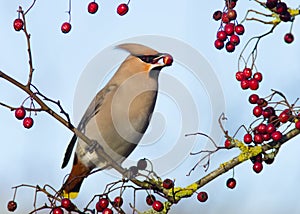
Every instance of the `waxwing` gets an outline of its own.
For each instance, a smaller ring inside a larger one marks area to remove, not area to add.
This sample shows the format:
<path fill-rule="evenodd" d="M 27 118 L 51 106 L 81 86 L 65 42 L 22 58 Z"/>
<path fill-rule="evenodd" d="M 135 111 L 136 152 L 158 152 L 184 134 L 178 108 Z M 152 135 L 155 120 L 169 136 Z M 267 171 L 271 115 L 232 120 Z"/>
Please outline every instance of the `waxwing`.
<path fill-rule="evenodd" d="M 148 126 L 153 112 L 157 97 L 158 83 L 158 77 L 161 69 L 166 66 L 170 66 L 173 61 L 171 55 L 159 52 L 143 45 L 131 43 L 127 43 L 116 46 L 116 48 L 122 49 L 130 53 L 130 54 L 122 63 L 116 72 L 108 82 L 97 94 L 88 107 L 81 120 L 78 126 L 78 130 L 85 134 L 91 140 L 101 145 L 104 150 L 116 163 L 121 164 L 131 153 L 136 147 L 146 130 Z M 110 168 L 109 164 L 86 143 L 75 135 L 74 135 L 69 143 L 62 166 L 63 169 L 68 163 L 74 146 L 77 141 L 77 145 L 74 157 L 73 166 L 71 172 L 62 187 L 60 192 L 64 197 L 73 198 L 77 197 L 81 185 L 84 179 L 90 174 L 93 169 L 101 169 Z"/>

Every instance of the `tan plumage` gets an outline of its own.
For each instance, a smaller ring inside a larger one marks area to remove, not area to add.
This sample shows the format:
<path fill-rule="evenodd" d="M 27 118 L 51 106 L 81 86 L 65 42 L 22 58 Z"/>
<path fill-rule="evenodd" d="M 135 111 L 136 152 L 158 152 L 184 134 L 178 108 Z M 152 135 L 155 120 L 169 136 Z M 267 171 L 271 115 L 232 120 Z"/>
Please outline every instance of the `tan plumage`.
<path fill-rule="evenodd" d="M 172 64 L 172 57 L 167 54 L 162 54 L 148 47 L 138 44 L 129 43 L 116 46 L 119 48 L 128 51 L 130 54 L 120 66 L 114 75 L 102 90 L 100 90 L 90 104 L 79 124 L 78 129 L 92 140 L 100 144 L 104 149 L 107 154 L 120 164 L 126 159 L 140 141 L 148 126 L 156 101 L 158 86 L 158 78 L 160 70 L 164 67 Z M 110 166 L 102 157 L 97 155 L 86 143 L 79 139 L 74 135 L 67 149 L 62 167 L 66 166 L 70 158 L 75 142 L 78 141 L 76 151 L 74 157 L 73 167 L 68 178 L 62 187 L 61 192 L 64 196 L 73 198 L 77 196 L 81 185 L 84 178 L 88 176 L 92 169 L 97 168 L 103 169 Z"/>

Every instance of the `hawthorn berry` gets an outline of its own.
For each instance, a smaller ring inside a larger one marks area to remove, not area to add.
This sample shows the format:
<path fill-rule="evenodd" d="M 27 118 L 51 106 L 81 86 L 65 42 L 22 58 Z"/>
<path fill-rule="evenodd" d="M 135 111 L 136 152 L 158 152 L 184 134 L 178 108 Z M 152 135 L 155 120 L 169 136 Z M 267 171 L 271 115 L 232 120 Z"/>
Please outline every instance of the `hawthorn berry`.
<path fill-rule="evenodd" d="M 243 69 L 243 73 L 246 78 L 250 78 L 252 76 L 252 72 L 251 68 L 247 68 L 247 67 Z"/>
<path fill-rule="evenodd" d="M 120 4 L 117 8 L 117 13 L 121 16 L 125 15 L 128 11 L 129 9 L 128 5 L 124 3 Z"/>
<path fill-rule="evenodd" d="M 171 65 L 173 62 L 173 57 L 171 55 L 167 55 L 163 57 L 163 63 L 166 65 Z"/>
<path fill-rule="evenodd" d="M 275 127 L 279 127 L 280 126 L 280 122 L 278 116 L 276 115 L 271 115 L 268 119 L 268 123 L 270 123 L 274 124 Z"/>
<path fill-rule="evenodd" d="M 236 46 L 240 43 L 240 41 L 239 36 L 238 36 L 234 34 L 230 37 L 230 42 Z"/>
<path fill-rule="evenodd" d="M 7 207 L 8 211 L 13 212 L 17 209 L 17 203 L 14 201 L 9 201 L 7 205 Z"/>
<path fill-rule="evenodd" d="M 66 34 L 67 33 L 69 33 L 71 29 L 71 24 L 68 22 L 64 22 L 61 27 L 61 31 Z"/>
<path fill-rule="evenodd" d="M 105 208 L 102 212 L 102 214 L 113 214 L 113 211 L 109 208 Z"/>
<path fill-rule="evenodd" d="M 263 138 L 262 134 L 255 134 L 253 140 L 256 144 L 261 144 L 263 142 Z"/>
<path fill-rule="evenodd" d="M 257 104 L 261 107 L 265 107 L 269 104 L 268 103 L 265 99 L 261 98 L 257 101 Z"/>
<path fill-rule="evenodd" d="M 259 96 L 257 94 L 253 94 L 249 96 L 249 102 L 252 104 L 256 104 L 258 99 L 259 99 Z"/>
<path fill-rule="evenodd" d="M 156 199 L 154 195 L 151 194 L 147 196 L 146 199 L 146 203 L 151 206 L 154 202 L 155 200 L 156 202 Z"/>
<path fill-rule="evenodd" d="M 262 73 L 258 72 L 256 72 L 255 74 L 254 72 L 253 78 L 259 82 L 261 82 L 263 78 Z"/>
<path fill-rule="evenodd" d="M 259 87 L 259 83 L 255 78 L 254 80 L 253 78 L 249 80 L 249 88 L 252 90 L 257 90 Z"/>
<path fill-rule="evenodd" d="M 266 134 L 262 134 L 263 140 L 265 141 L 269 141 L 271 139 L 271 135 L 268 133 L 264 133 Z"/>
<path fill-rule="evenodd" d="M 23 29 L 24 23 L 22 19 L 18 18 L 14 20 L 13 25 L 14 29 L 17 31 L 19 31 Z"/>
<path fill-rule="evenodd" d="M 287 33 L 286 35 L 285 33 L 284 40 L 285 42 L 289 44 L 293 42 L 294 41 L 294 37 L 292 33 Z"/>
<path fill-rule="evenodd" d="M 160 212 L 164 209 L 163 203 L 159 201 L 157 201 L 157 200 L 153 202 L 152 207 L 155 211 Z"/>
<path fill-rule="evenodd" d="M 253 109 L 253 115 L 257 117 L 260 117 L 262 114 L 262 108 L 259 106 L 255 106 Z"/>
<path fill-rule="evenodd" d="M 216 10 L 213 14 L 213 19 L 217 21 L 221 19 L 222 17 L 222 13 L 219 9 L 217 12 Z"/>
<path fill-rule="evenodd" d="M 25 117 L 23 121 L 23 126 L 28 129 L 32 127 L 34 122 L 32 118 L 30 117 Z"/>
<path fill-rule="evenodd" d="M 259 153 L 259 154 L 255 156 L 250 158 L 250 159 L 253 164 L 257 162 L 262 162 L 262 153 Z"/>
<path fill-rule="evenodd" d="M 270 123 L 268 125 L 267 123 L 266 132 L 270 134 L 271 134 L 276 131 L 276 126 L 275 128 L 274 124 Z"/>
<path fill-rule="evenodd" d="M 73 203 L 69 200 L 71 199 L 65 198 L 64 197 L 61 201 L 61 207 L 66 208 L 64 209 L 69 210 L 71 208 L 72 204 Z"/>
<path fill-rule="evenodd" d="M 234 189 L 236 185 L 236 180 L 233 178 L 229 178 L 226 182 L 226 186 L 231 189 Z"/>
<path fill-rule="evenodd" d="M 55 214 L 63 214 L 64 213 L 62 209 L 60 207 L 56 207 L 52 209 L 52 213 Z"/>
<path fill-rule="evenodd" d="M 123 203 L 123 201 L 122 197 L 118 196 L 114 199 L 114 206 L 119 207 L 121 207 Z"/>
<path fill-rule="evenodd" d="M 235 27 L 236 26 L 232 23 L 227 23 L 224 27 L 224 32 L 225 30 L 226 34 L 230 36 L 231 35 L 233 35 Z"/>
<path fill-rule="evenodd" d="M 20 106 L 22 107 L 17 108 L 15 111 L 15 117 L 19 120 L 25 119 L 24 118 L 26 114 L 26 112 L 24 108 L 24 107 Z"/>
<path fill-rule="evenodd" d="M 136 176 L 138 174 L 138 170 L 137 166 L 132 166 L 129 168 L 129 172 L 130 171 L 132 176 Z"/>
<path fill-rule="evenodd" d="M 245 29 L 243 25 L 241 24 L 239 24 L 235 26 L 235 30 L 236 34 L 241 35 L 243 35 L 245 31 Z"/>
<path fill-rule="evenodd" d="M 263 167 L 263 166 L 262 162 L 256 162 L 253 164 L 253 168 L 254 172 L 259 173 L 262 171 Z"/>
<path fill-rule="evenodd" d="M 267 125 L 263 123 L 259 124 L 256 128 L 256 129 L 258 132 L 258 133 L 262 134 L 267 133 Z"/>
<path fill-rule="evenodd" d="M 140 170 L 145 170 L 147 166 L 147 162 L 146 159 L 140 159 L 137 164 L 137 168 Z"/>
<path fill-rule="evenodd" d="M 283 123 L 285 123 L 289 120 L 290 116 L 289 113 L 288 113 L 285 111 L 284 111 L 280 113 L 279 116 L 279 121 Z"/>
<path fill-rule="evenodd" d="M 280 16 L 279 16 L 282 21 L 287 22 L 292 20 L 292 18 L 291 14 L 287 11 L 284 13 L 280 14 Z"/>
<path fill-rule="evenodd" d="M 225 31 L 223 30 L 221 30 L 217 32 L 217 39 L 222 40 L 220 41 L 225 41 L 227 39 L 227 35 Z"/>
<path fill-rule="evenodd" d="M 229 149 L 230 147 L 231 149 L 232 145 L 230 141 L 231 140 L 226 139 L 224 143 L 225 148 Z"/>
<path fill-rule="evenodd" d="M 228 10 L 227 15 L 227 16 L 229 19 L 230 20 L 235 20 L 237 18 L 237 14 L 235 10 Z"/>
<path fill-rule="evenodd" d="M 262 114 L 264 118 L 269 118 L 273 115 L 275 115 L 275 111 L 274 108 L 269 106 L 270 107 L 266 107 L 263 111 Z"/>
<path fill-rule="evenodd" d="M 274 141 L 279 141 L 282 137 L 282 133 L 280 131 L 276 131 L 272 133 L 271 136 Z"/>
<path fill-rule="evenodd" d="M 275 7 L 276 7 L 278 0 L 267 0 L 266 4 L 267 8 L 272 9 Z"/>
<path fill-rule="evenodd" d="M 245 79 L 241 81 L 240 84 L 242 89 L 245 90 L 249 88 L 249 80 Z"/>
<path fill-rule="evenodd" d="M 225 23 L 229 23 L 230 21 L 228 17 L 226 12 L 223 12 L 222 15 L 222 22 Z"/>
<path fill-rule="evenodd" d="M 276 8 L 276 12 L 279 14 L 283 14 L 287 12 L 287 7 L 286 3 L 282 2 L 278 2 L 280 3 L 277 3 Z"/>
<path fill-rule="evenodd" d="M 217 39 L 216 41 L 215 39 L 214 45 L 216 48 L 220 50 L 221 49 L 224 47 L 224 42 L 219 39 Z"/>
<path fill-rule="evenodd" d="M 197 195 L 197 197 L 198 201 L 203 202 L 207 201 L 208 197 L 208 194 L 206 192 L 202 191 L 203 192 L 199 192 Z"/>
<path fill-rule="evenodd" d="M 174 182 L 170 179 L 165 179 L 163 182 L 163 187 L 167 189 L 170 189 L 174 187 Z"/>
<path fill-rule="evenodd" d="M 98 11 L 99 5 L 95 2 L 90 2 L 88 5 L 88 11 L 90 14 L 94 14 Z"/>
<path fill-rule="evenodd" d="M 100 198 L 96 205 L 96 208 L 98 203 L 98 206 L 104 209 L 107 208 L 109 204 L 109 200 L 106 198 Z"/>
<path fill-rule="evenodd" d="M 245 79 L 245 76 L 243 72 L 239 71 L 238 72 L 237 71 L 235 76 L 238 81 L 241 81 Z"/>
<path fill-rule="evenodd" d="M 295 128 L 300 129 L 300 120 L 299 120 L 295 122 Z"/>
<path fill-rule="evenodd" d="M 235 50 L 235 45 L 233 43 L 229 42 L 226 43 L 226 48 L 227 52 L 231 53 L 232 52 Z"/>
<path fill-rule="evenodd" d="M 244 141 L 246 144 L 250 144 L 252 141 L 252 135 L 248 133 L 244 135 Z"/>

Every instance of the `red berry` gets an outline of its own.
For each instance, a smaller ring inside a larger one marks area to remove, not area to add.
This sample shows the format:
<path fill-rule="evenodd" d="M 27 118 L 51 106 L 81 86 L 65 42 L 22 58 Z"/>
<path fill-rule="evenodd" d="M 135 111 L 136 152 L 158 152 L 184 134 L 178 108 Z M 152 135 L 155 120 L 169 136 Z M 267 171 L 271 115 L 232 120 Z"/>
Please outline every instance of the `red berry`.
<path fill-rule="evenodd" d="M 236 180 L 233 178 L 229 178 L 226 183 L 226 186 L 231 189 L 235 188 L 236 184 Z"/>
<path fill-rule="evenodd" d="M 275 158 L 269 158 L 263 161 L 267 164 L 272 164 L 273 163 Z"/>
<path fill-rule="evenodd" d="M 7 205 L 7 207 L 8 211 L 13 212 L 17 209 L 17 203 L 14 201 L 9 201 Z"/>
<path fill-rule="evenodd" d="M 278 0 L 267 0 L 266 4 L 267 8 L 272 9 L 275 7 L 276 7 Z"/>
<path fill-rule="evenodd" d="M 88 12 L 92 14 L 95 14 L 98 10 L 99 7 L 97 3 L 95 2 L 90 2 L 88 5 Z"/>
<path fill-rule="evenodd" d="M 117 8 L 117 13 L 121 16 L 125 15 L 128 11 L 129 9 L 128 5 L 124 3 L 122 4 L 120 4 Z"/>
<path fill-rule="evenodd" d="M 262 114 L 264 118 L 268 118 L 276 113 L 275 112 L 275 111 L 273 107 L 266 107 L 263 112 Z"/>
<path fill-rule="evenodd" d="M 24 107 L 20 106 L 22 107 L 17 108 L 15 111 L 15 117 L 20 120 L 24 119 L 25 115 L 26 115 L 26 111 L 25 111 Z"/>
<path fill-rule="evenodd" d="M 53 208 L 52 211 L 53 214 L 63 214 L 64 213 L 63 210 L 59 207 L 55 207 L 57 208 Z"/>
<path fill-rule="evenodd" d="M 273 125 L 275 124 L 269 123 L 266 128 L 267 133 L 271 134 L 276 131 L 276 127 Z"/>
<path fill-rule="evenodd" d="M 245 31 L 244 26 L 241 24 L 239 24 L 235 26 L 235 32 L 239 35 L 243 35 Z"/>
<path fill-rule="evenodd" d="M 173 57 L 170 55 L 168 54 L 164 56 L 163 59 L 163 63 L 168 66 L 170 66 L 173 62 Z"/>
<path fill-rule="evenodd" d="M 231 20 L 235 20 L 237 18 L 237 14 L 235 10 L 228 10 L 227 15 L 230 21 Z"/>
<path fill-rule="evenodd" d="M 156 202 L 156 199 L 154 195 L 151 194 L 147 196 L 146 199 L 146 203 L 151 206 L 152 205 L 155 200 Z"/>
<path fill-rule="evenodd" d="M 245 90 L 249 88 L 249 80 L 245 79 L 243 80 L 242 80 L 240 84 L 242 89 Z"/>
<path fill-rule="evenodd" d="M 247 68 L 247 67 L 243 69 L 244 76 L 247 78 L 250 78 L 252 76 L 252 72 L 251 68 Z"/>
<path fill-rule="evenodd" d="M 238 36 L 234 34 L 230 37 L 230 42 L 236 46 L 240 43 L 240 41 L 239 36 Z"/>
<path fill-rule="evenodd" d="M 256 104 L 259 98 L 260 97 L 256 94 L 253 94 L 249 96 L 249 102 L 252 104 Z"/>
<path fill-rule="evenodd" d="M 264 133 L 266 134 L 262 134 L 263 140 L 265 141 L 269 141 L 271 139 L 271 135 L 268 133 Z"/>
<path fill-rule="evenodd" d="M 228 149 L 232 147 L 232 145 L 230 141 L 231 140 L 226 139 L 224 144 L 225 148 L 229 148 Z"/>
<path fill-rule="evenodd" d="M 268 123 L 270 123 L 274 124 L 275 127 L 279 127 L 280 126 L 280 122 L 278 116 L 277 115 L 273 115 L 268 118 Z"/>
<path fill-rule="evenodd" d="M 123 201 L 122 197 L 119 196 L 115 198 L 114 201 L 114 206 L 119 207 L 121 207 L 123 203 Z"/>
<path fill-rule="evenodd" d="M 69 200 L 71 199 L 65 198 L 64 197 L 61 201 L 61 206 L 66 209 L 67 209 L 67 210 L 71 208 L 72 204 L 73 203 Z"/>
<path fill-rule="evenodd" d="M 254 165 L 255 162 L 262 162 L 262 154 L 261 153 L 255 156 L 250 158 L 250 159 Z"/>
<path fill-rule="evenodd" d="M 263 78 L 262 75 L 263 74 L 259 72 L 255 72 L 257 73 L 254 73 L 253 78 L 259 82 L 261 82 Z"/>
<path fill-rule="evenodd" d="M 217 21 L 221 19 L 222 17 L 222 13 L 219 9 L 218 11 L 215 11 L 213 15 L 213 19 Z"/>
<path fill-rule="evenodd" d="M 265 99 L 261 98 L 257 101 L 257 103 L 260 107 L 264 107 L 268 105 L 268 103 Z"/>
<path fill-rule="evenodd" d="M 232 52 L 235 50 L 235 45 L 233 43 L 229 42 L 226 43 L 226 48 L 227 52 L 231 53 Z"/>
<path fill-rule="evenodd" d="M 137 168 L 140 170 L 145 170 L 147 166 L 147 162 L 146 159 L 140 159 L 137 164 Z"/>
<path fill-rule="evenodd" d="M 229 23 L 230 20 L 229 19 L 227 15 L 228 14 L 224 12 L 222 15 L 222 22 L 225 23 Z"/>
<path fill-rule="evenodd" d="M 227 6 L 229 9 L 233 9 L 236 5 L 236 2 L 234 1 L 229 1 L 231 2 L 226 2 L 228 3 Z"/>
<path fill-rule="evenodd" d="M 159 212 L 163 210 L 164 206 L 163 206 L 162 202 L 158 201 L 154 201 L 152 205 L 152 207 L 155 211 Z"/>
<path fill-rule="evenodd" d="M 174 182 L 170 179 L 165 179 L 163 182 L 163 187 L 167 189 L 170 189 L 174 187 Z"/>
<path fill-rule="evenodd" d="M 248 133 L 244 135 L 244 141 L 246 144 L 250 144 L 252 141 L 252 135 Z"/>
<path fill-rule="evenodd" d="M 271 136 L 274 141 L 279 141 L 282 137 L 282 133 L 280 131 L 276 131 L 272 133 Z"/>
<path fill-rule="evenodd" d="M 259 87 L 259 82 L 255 79 L 250 79 L 249 82 L 249 88 L 252 90 L 257 90 Z"/>
<path fill-rule="evenodd" d="M 102 214 L 113 214 L 113 211 L 109 208 L 105 208 L 102 212 Z"/>
<path fill-rule="evenodd" d="M 253 141 L 257 144 L 261 144 L 263 142 L 263 138 L 262 134 L 255 134 L 254 137 Z"/>
<path fill-rule="evenodd" d="M 236 72 L 236 76 L 235 74 L 237 80 L 240 81 L 244 80 L 245 78 L 244 73 L 240 71 Z"/>
<path fill-rule="evenodd" d="M 287 33 L 286 35 L 285 33 L 284 39 L 287 44 L 288 42 L 288 44 L 293 42 L 294 41 L 294 37 L 292 33 Z"/>
<path fill-rule="evenodd" d="M 98 203 L 98 207 L 99 206 L 104 209 L 105 208 L 107 208 L 109 204 L 109 202 L 107 198 L 100 198 L 96 205 L 96 208 Z"/>
<path fill-rule="evenodd" d="M 285 123 L 289 120 L 290 116 L 290 114 L 284 111 L 280 113 L 279 116 L 279 121 L 283 123 Z"/>
<path fill-rule="evenodd" d="M 208 197 L 208 194 L 206 192 L 202 191 L 203 192 L 199 192 L 197 195 L 197 199 L 201 202 L 203 202 L 207 201 Z"/>
<path fill-rule="evenodd" d="M 225 25 L 224 30 L 225 31 L 227 35 L 233 35 L 235 27 L 236 26 L 232 23 L 229 23 Z"/>
<path fill-rule="evenodd" d="M 24 23 L 22 19 L 18 18 L 14 20 L 13 25 L 14 29 L 17 31 L 19 31 L 23 29 Z"/>
<path fill-rule="evenodd" d="M 253 169 L 256 173 L 260 173 L 261 172 L 263 168 L 263 164 L 260 162 L 255 162 L 253 165 Z"/>
<path fill-rule="evenodd" d="M 287 7 L 286 3 L 282 2 L 278 2 L 280 3 L 277 3 L 276 10 L 277 13 L 282 14 L 286 13 L 287 11 Z"/>
<path fill-rule="evenodd" d="M 256 129 L 258 132 L 258 133 L 262 134 L 267 133 L 267 125 L 262 123 L 260 124 L 256 127 Z"/>
<path fill-rule="evenodd" d="M 227 39 L 227 35 L 225 31 L 223 30 L 221 30 L 217 32 L 217 39 L 222 40 L 220 41 L 225 41 Z"/>
<path fill-rule="evenodd" d="M 255 106 L 253 109 L 253 115 L 257 117 L 260 117 L 262 114 L 262 108 L 259 106 Z"/>
<path fill-rule="evenodd" d="M 24 118 L 23 122 L 23 126 L 28 129 L 32 127 L 34 122 L 32 118 L 31 117 L 27 117 L 25 118 Z"/>
<path fill-rule="evenodd" d="M 71 24 L 68 22 L 64 22 L 61 27 L 61 31 L 66 34 L 66 33 L 70 32 L 71 28 Z"/>
<path fill-rule="evenodd" d="M 219 39 L 217 39 L 216 41 L 215 39 L 214 45 L 216 48 L 220 50 L 221 49 L 224 47 L 224 42 Z"/>
<path fill-rule="evenodd" d="M 295 121 L 295 128 L 296 128 L 300 130 L 300 121 L 299 119 L 296 123 Z"/>

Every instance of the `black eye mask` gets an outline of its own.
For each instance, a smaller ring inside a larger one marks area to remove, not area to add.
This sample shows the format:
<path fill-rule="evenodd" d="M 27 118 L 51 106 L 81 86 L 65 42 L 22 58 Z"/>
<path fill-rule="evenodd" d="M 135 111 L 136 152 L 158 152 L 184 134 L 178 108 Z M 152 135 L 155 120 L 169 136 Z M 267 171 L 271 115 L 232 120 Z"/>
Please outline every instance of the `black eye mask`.
<path fill-rule="evenodd" d="M 138 56 L 135 57 L 137 57 L 143 61 L 143 62 L 147 63 L 154 64 L 158 62 L 159 58 L 160 55 L 142 55 Z"/>

